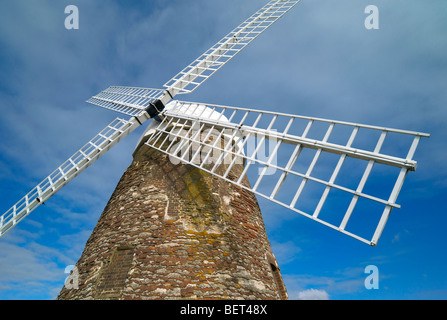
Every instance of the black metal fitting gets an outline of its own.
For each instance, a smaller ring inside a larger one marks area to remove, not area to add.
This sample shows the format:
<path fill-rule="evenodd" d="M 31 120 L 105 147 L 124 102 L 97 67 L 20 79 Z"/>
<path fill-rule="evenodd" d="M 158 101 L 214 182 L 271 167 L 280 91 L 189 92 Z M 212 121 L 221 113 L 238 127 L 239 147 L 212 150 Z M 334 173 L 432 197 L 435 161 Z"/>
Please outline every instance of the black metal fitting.
<path fill-rule="evenodd" d="M 158 99 L 158 100 L 155 101 L 150 103 L 146 110 L 150 117 L 150 118 L 154 118 L 155 117 L 161 112 L 164 110 L 165 106 L 162 102 L 162 101 Z"/>

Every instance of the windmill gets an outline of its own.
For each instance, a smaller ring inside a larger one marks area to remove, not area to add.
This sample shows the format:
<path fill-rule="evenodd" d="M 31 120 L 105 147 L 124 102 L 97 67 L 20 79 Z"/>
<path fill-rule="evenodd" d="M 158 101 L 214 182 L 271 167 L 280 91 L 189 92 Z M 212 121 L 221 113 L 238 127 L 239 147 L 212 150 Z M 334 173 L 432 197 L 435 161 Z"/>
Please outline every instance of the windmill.
<path fill-rule="evenodd" d="M 416 169 L 417 163 L 413 158 L 420 139 L 430 134 L 390 128 L 244 108 L 173 100 L 176 96 L 193 92 L 219 69 L 300 1 L 272 0 L 166 83 L 162 89 L 111 86 L 86 102 L 127 115 L 127 119 L 117 118 L 0 217 L 0 238 L 7 232 L 125 137 L 149 119 L 153 119 L 140 140 L 134 155 L 134 159 L 150 154 L 154 161 L 160 160 L 159 155 L 164 153 L 171 163 L 185 166 L 214 178 L 213 183 L 223 183 L 233 186 L 247 197 L 251 194 L 264 198 L 367 244 L 375 246 L 378 242 L 392 209 L 401 207 L 396 202 L 407 173 Z M 380 194 L 369 193 L 367 183 L 377 167 L 383 169 L 387 177 L 394 177 L 389 189 L 382 188 Z M 114 261 L 122 262 L 116 269 L 122 268 L 124 273 L 128 274 L 135 248 L 120 246 L 108 259 L 110 267 Z M 355 230 L 366 218 L 356 210 L 364 204 L 374 203 L 373 208 L 381 208 L 376 223 L 370 224 L 359 233 Z M 345 208 L 337 217 L 327 213 L 325 209 L 334 194 L 336 199 L 349 199 Z M 105 273 L 98 268 L 96 285 L 106 292 Z M 245 283 L 247 287 L 261 288 L 266 286 L 257 280 L 250 279 Z M 275 259 L 267 252 L 267 259 L 273 269 L 278 268 Z M 361 169 L 358 179 L 351 179 L 352 168 Z M 314 203 L 309 203 L 307 196 L 311 191 L 315 196 Z M 216 230 L 202 229 L 196 226 L 195 231 L 211 233 Z M 268 144 L 270 151 L 268 155 L 262 155 L 262 151 Z M 201 192 L 201 188 L 196 188 L 192 198 Z M 165 217 L 176 213 L 166 210 Z M 364 229 L 372 232 L 367 235 L 363 235 Z M 168 289 L 155 288 L 161 293 Z M 247 184 L 247 176 L 254 178 Z M 281 279 L 275 285 L 281 288 Z M 280 277 L 279 273 L 273 273 L 273 277 Z"/>

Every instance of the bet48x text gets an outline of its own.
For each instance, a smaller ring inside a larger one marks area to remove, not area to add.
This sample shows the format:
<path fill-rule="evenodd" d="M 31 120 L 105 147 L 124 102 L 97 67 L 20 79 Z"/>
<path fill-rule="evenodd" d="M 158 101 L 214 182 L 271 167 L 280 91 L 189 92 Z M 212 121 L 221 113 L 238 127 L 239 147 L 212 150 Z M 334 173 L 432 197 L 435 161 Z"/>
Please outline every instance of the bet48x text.
<path fill-rule="evenodd" d="M 225 314 L 234 314 L 232 315 L 241 314 L 267 314 L 267 310 L 266 309 L 267 305 L 225 305 Z"/>

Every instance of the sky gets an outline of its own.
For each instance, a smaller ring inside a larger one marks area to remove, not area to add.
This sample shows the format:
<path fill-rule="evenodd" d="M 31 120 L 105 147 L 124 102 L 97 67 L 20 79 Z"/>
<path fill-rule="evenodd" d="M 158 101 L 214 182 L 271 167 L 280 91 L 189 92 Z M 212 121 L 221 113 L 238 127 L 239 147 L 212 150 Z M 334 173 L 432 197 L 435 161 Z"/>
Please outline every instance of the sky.
<path fill-rule="evenodd" d="M 398 199 L 401 209 L 393 210 L 378 245 L 371 247 L 264 199 L 259 200 L 270 241 L 291 299 L 370 300 L 447 299 L 445 232 L 447 207 L 443 198 L 447 190 L 447 172 L 445 168 L 447 132 L 447 37 L 446 2 L 442 0 L 425 1 L 407 0 L 302 0 L 299 4 L 252 43 L 192 94 L 181 98 L 186 100 L 266 110 L 369 124 L 430 133 L 432 137 L 422 139 L 415 155 L 418 164 L 417 171 L 409 173 Z M 0 16 L 0 211 L 5 212 L 16 202 L 114 119 L 119 114 L 84 103 L 87 99 L 111 85 L 158 88 L 267 2 L 263 0 L 158 0 L 152 1 L 88 0 L 3 0 Z M 85 244 L 122 174 L 132 161 L 131 154 L 145 126 L 135 131 L 0 239 L 0 299 L 54 300 L 68 275 L 64 271 L 79 259 Z M 79 29 L 66 30 L 64 23 L 68 15 L 64 11 L 69 4 L 79 8 Z M 375 5 L 379 11 L 379 29 L 366 29 L 367 5 Z M 367 288 L 368 266 L 374 266 L 378 274 L 378 288 Z"/>

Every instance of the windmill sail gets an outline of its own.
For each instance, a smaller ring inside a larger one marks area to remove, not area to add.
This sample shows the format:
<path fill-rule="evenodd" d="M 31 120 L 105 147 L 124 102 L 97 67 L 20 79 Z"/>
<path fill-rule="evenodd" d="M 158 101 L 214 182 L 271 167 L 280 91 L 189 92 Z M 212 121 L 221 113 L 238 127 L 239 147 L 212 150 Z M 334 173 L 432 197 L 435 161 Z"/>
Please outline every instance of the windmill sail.
<path fill-rule="evenodd" d="M 87 102 L 101 107 L 132 116 L 140 114 L 152 103 L 158 100 L 165 105 L 178 94 L 190 93 L 196 89 L 218 70 L 281 17 L 302 0 L 273 0 L 268 3 L 194 61 L 163 85 L 167 90 L 132 87 L 112 86 L 106 89 L 89 99 Z"/>
<path fill-rule="evenodd" d="M 204 53 L 164 85 L 173 97 L 177 94 L 189 93 L 193 91 L 218 70 L 269 27 L 302 0 L 273 0 L 268 3 Z"/>
<path fill-rule="evenodd" d="M 146 109 L 150 103 L 154 102 L 162 96 L 164 90 L 145 88 L 115 86 L 111 86 L 88 100 L 86 102 L 111 110 L 132 116 L 141 115 Z"/>
<path fill-rule="evenodd" d="M 240 183 L 244 176 L 254 169 L 251 191 L 258 195 L 368 244 L 376 246 L 392 208 L 400 208 L 396 201 L 407 173 L 416 169 L 417 163 L 413 159 L 420 138 L 430 136 L 423 133 L 338 121 L 292 115 L 249 109 L 175 101 L 168 106 L 161 116 L 163 120 L 148 133 L 146 145 L 168 154 L 172 161 L 187 163 L 235 184 L 242 188 L 248 188 Z M 370 236 L 360 235 L 350 229 L 348 224 L 354 212 L 359 215 L 365 214 L 354 211 L 360 198 L 380 205 L 382 212 Z M 374 167 L 398 170 L 395 180 L 387 182 L 392 186 L 380 185 L 379 195 L 364 189 Z M 334 193 L 339 199 L 342 192 L 347 200 L 345 210 L 336 220 L 331 216 L 321 214 L 328 197 Z M 350 167 L 362 168 L 357 186 L 338 177 L 341 170 L 356 171 Z M 241 175 L 236 177 L 228 175 L 234 163 L 244 163 L 245 167 Z M 301 197 L 309 188 L 314 194 L 320 192 L 313 205 L 309 205 L 307 197 Z M 396 136 L 404 141 L 403 146 L 396 145 Z M 388 137 L 393 140 L 392 149 L 387 142 Z M 390 193 L 386 195 L 382 192 L 387 186 Z M 263 149 L 270 143 L 268 155 Z M 346 169 L 346 161 L 349 157 L 351 161 Z M 402 157 L 395 154 L 406 152 Z M 225 170 L 218 169 L 223 165 Z"/>
<path fill-rule="evenodd" d="M 107 126 L 97 135 L 34 188 L 0 217 L 0 237 L 2 236 L 39 206 L 45 202 L 58 191 L 109 150 L 122 139 L 139 126 L 143 122 L 149 118 L 145 116 L 137 118 L 135 117 L 128 120 L 117 118 Z"/>
<path fill-rule="evenodd" d="M 130 120 L 123 120 L 118 118 L 72 157 L 0 217 L 0 237 L 2 236 L 42 203 L 49 198 L 119 141 L 149 118 L 153 118 L 161 112 L 166 104 L 177 94 L 190 92 L 194 90 L 232 58 L 301 0 L 273 0 L 258 11 L 177 75 L 165 84 L 165 90 L 135 87 L 112 86 L 90 98 L 87 102 L 107 109 L 131 116 Z"/>

